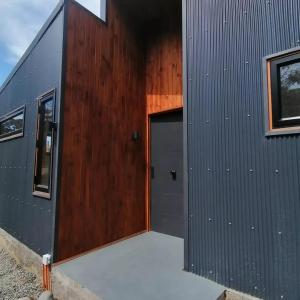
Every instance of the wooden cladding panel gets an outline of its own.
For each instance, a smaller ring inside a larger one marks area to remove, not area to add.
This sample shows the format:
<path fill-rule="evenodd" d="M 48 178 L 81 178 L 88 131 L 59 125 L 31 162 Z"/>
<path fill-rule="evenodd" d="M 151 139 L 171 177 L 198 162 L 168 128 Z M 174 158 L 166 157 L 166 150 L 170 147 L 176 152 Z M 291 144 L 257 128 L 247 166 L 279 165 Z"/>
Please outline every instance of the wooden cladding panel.
<path fill-rule="evenodd" d="M 176 18 L 172 14 L 170 18 L 165 20 L 158 29 L 157 29 L 152 32 L 148 41 L 147 53 L 146 72 L 147 79 L 146 84 L 147 110 L 148 114 L 179 108 L 183 107 L 182 84 L 182 38 L 180 17 Z"/>
<path fill-rule="evenodd" d="M 66 74 L 66 83 L 63 115 L 64 115 L 60 194 L 58 216 L 58 229 L 56 249 L 56 261 L 62 260 L 146 229 L 145 210 L 145 181 L 146 165 L 145 150 L 146 126 L 145 75 L 145 58 L 138 39 L 120 15 L 115 1 L 111 0 L 108 6 L 108 23 L 104 24 L 73 2 L 68 3 Z M 142 138 L 134 143 L 132 136 L 133 131 L 138 131 Z"/>
<path fill-rule="evenodd" d="M 147 43 L 146 62 L 146 91 L 147 113 L 147 137 L 146 144 L 147 166 L 146 189 L 146 200 L 148 209 L 146 214 L 147 222 L 147 229 L 151 230 L 150 217 L 150 172 L 151 168 L 150 137 L 150 128 L 149 124 L 150 120 L 149 115 L 183 108 L 182 67 L 182 35 L 180 11 L 176 11 L 162 19 L 161 23 L 151 30 Z"/>

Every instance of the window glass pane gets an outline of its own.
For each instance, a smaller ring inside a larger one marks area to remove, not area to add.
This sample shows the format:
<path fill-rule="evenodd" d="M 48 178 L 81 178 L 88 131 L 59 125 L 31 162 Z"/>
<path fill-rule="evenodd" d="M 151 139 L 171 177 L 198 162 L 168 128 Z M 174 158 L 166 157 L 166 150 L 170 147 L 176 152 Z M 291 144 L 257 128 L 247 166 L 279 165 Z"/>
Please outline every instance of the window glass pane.
<path fill-rule="evenodd" d="M 280 80 L 281 116 L 282 119 L 287 119 L 300 117 L 300 61 L 295 63 L 291 64 L 280 67 Z"/>
<path fill-rule="evenodd" d="M 41 104 L 40 113 L 40 125 L 39 123 L 40 128 L 38 146 L 39 144 L 38 151 L 38 164 L 36 185 L 42 187 L 43 189 L 48 190 L 50 184 L 51 168 L 52 139 L 52 134 L 51 123 L 53 120 L 53 98 Z"/>
<path fill-rule="evenodd" d="M 22 133 L 23 129 L 24 115 L 24 111 L 21 112 L 11 117 L 4 120 L 5 121 L 0 122 L 0 138 L 10 137 L 19 133 Z"/>
<path fill-rule="evenodd" d="M 78 4 L 79 3 L 94 14 L 99 17 L 100 17 L 101 1 L 103 0 L 77 0 Z"/>
<path fill-rule="evenodd" d="M 106 4 L 107 0 L 76 0 L 76 1 L 88 10 L 98 17 L 104 21 L 106 21 Z"/>
<path fill-rule="evenodd" d="M 100 0 L 100 18 L 104 21 L 106 21 L 106 1 L 108 0 Z"/>

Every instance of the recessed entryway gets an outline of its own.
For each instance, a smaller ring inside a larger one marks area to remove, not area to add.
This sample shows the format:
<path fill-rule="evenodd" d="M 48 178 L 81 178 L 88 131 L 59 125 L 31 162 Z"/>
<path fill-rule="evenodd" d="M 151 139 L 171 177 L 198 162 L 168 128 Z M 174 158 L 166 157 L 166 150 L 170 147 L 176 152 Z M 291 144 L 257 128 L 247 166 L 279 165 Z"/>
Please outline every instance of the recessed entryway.
<path fill-rule="evenodd" d="M 182 110 L 173 112 L 156 115 L 151 117 L 151 127 L 150 131 L 151 139 L 151 147 L 150 152 L 151 162 L 151 179 L 150 184 L 151 188 L 150 215 L 150 228 L 154 231 L 182 238 L 184 237 L 184 215 L 183 192 L 183 137 Z"/>
<path fill-rule="evenodd" d="M 106 300 L 180 300 L 184 299 L 189 300 L 216 300 L 226 288 L 213 282 L 182 270 L 184 245 L 182 239 L 154 232 L 148 232 L 85 255 L 78 258 L 55 267 L 55 271 L 59 272 L 75 281 L 80 286 L 91 291 L 101 299 Z"/>

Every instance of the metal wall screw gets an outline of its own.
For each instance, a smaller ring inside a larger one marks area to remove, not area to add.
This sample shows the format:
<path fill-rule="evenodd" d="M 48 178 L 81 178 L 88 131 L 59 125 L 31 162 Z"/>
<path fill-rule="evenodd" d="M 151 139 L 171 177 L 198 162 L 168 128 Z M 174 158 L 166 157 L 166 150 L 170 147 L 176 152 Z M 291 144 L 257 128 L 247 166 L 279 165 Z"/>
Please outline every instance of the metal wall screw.
<path fill-rule="evenodd" d="M 210 221 L 208 222 L 212 222 L 212 219 L 211 218 L 207 219 Z"/>
<path fill-rule="evenodd" d="M 275 173 L 279 173 L 279 170 L 277 169 L 276 168 Z"/>
<path fill-rule="evenodd" d="M 283 233 L 280 231 L 277 233 L 280 235 Z"/>
<path fill-rule="evenodd" d="M 253 171 L 253 169 L 251 169 L 248 171 L 252 173 Z"/>
<path fill-rule="evenodd" d="M 225 170 L 228 172 L 230 172 L 230 169 L 228 168 Z"/>
<path fill-rule="evenodd" d="M 254 230 L 256 228 L 253 226 L 252 225 L 251 230 Z"/>
<path fill-rule="evenodd" d="M 232 223 L 230 222 L 227 224 L 232 225 Z"/>

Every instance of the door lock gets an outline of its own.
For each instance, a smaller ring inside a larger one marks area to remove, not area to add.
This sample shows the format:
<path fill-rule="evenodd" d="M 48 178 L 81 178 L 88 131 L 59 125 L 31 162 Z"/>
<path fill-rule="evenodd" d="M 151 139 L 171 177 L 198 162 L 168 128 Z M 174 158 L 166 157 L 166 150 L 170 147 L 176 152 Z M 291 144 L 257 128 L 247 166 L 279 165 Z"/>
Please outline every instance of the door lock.
<path fill-rule="evenodd" d="M 154 179 L 154 174 L 155 176 L 154 172 L 154 168 L 152 165 L 150 171 L 151 175 L 151 179 Z"/>
<path fill-rule="evenodd" d="M 176 170 L 170 170 L 170 173 L 174 181 L 175 179 L 176 181 L 176 174 L 177 176 Z"/>

